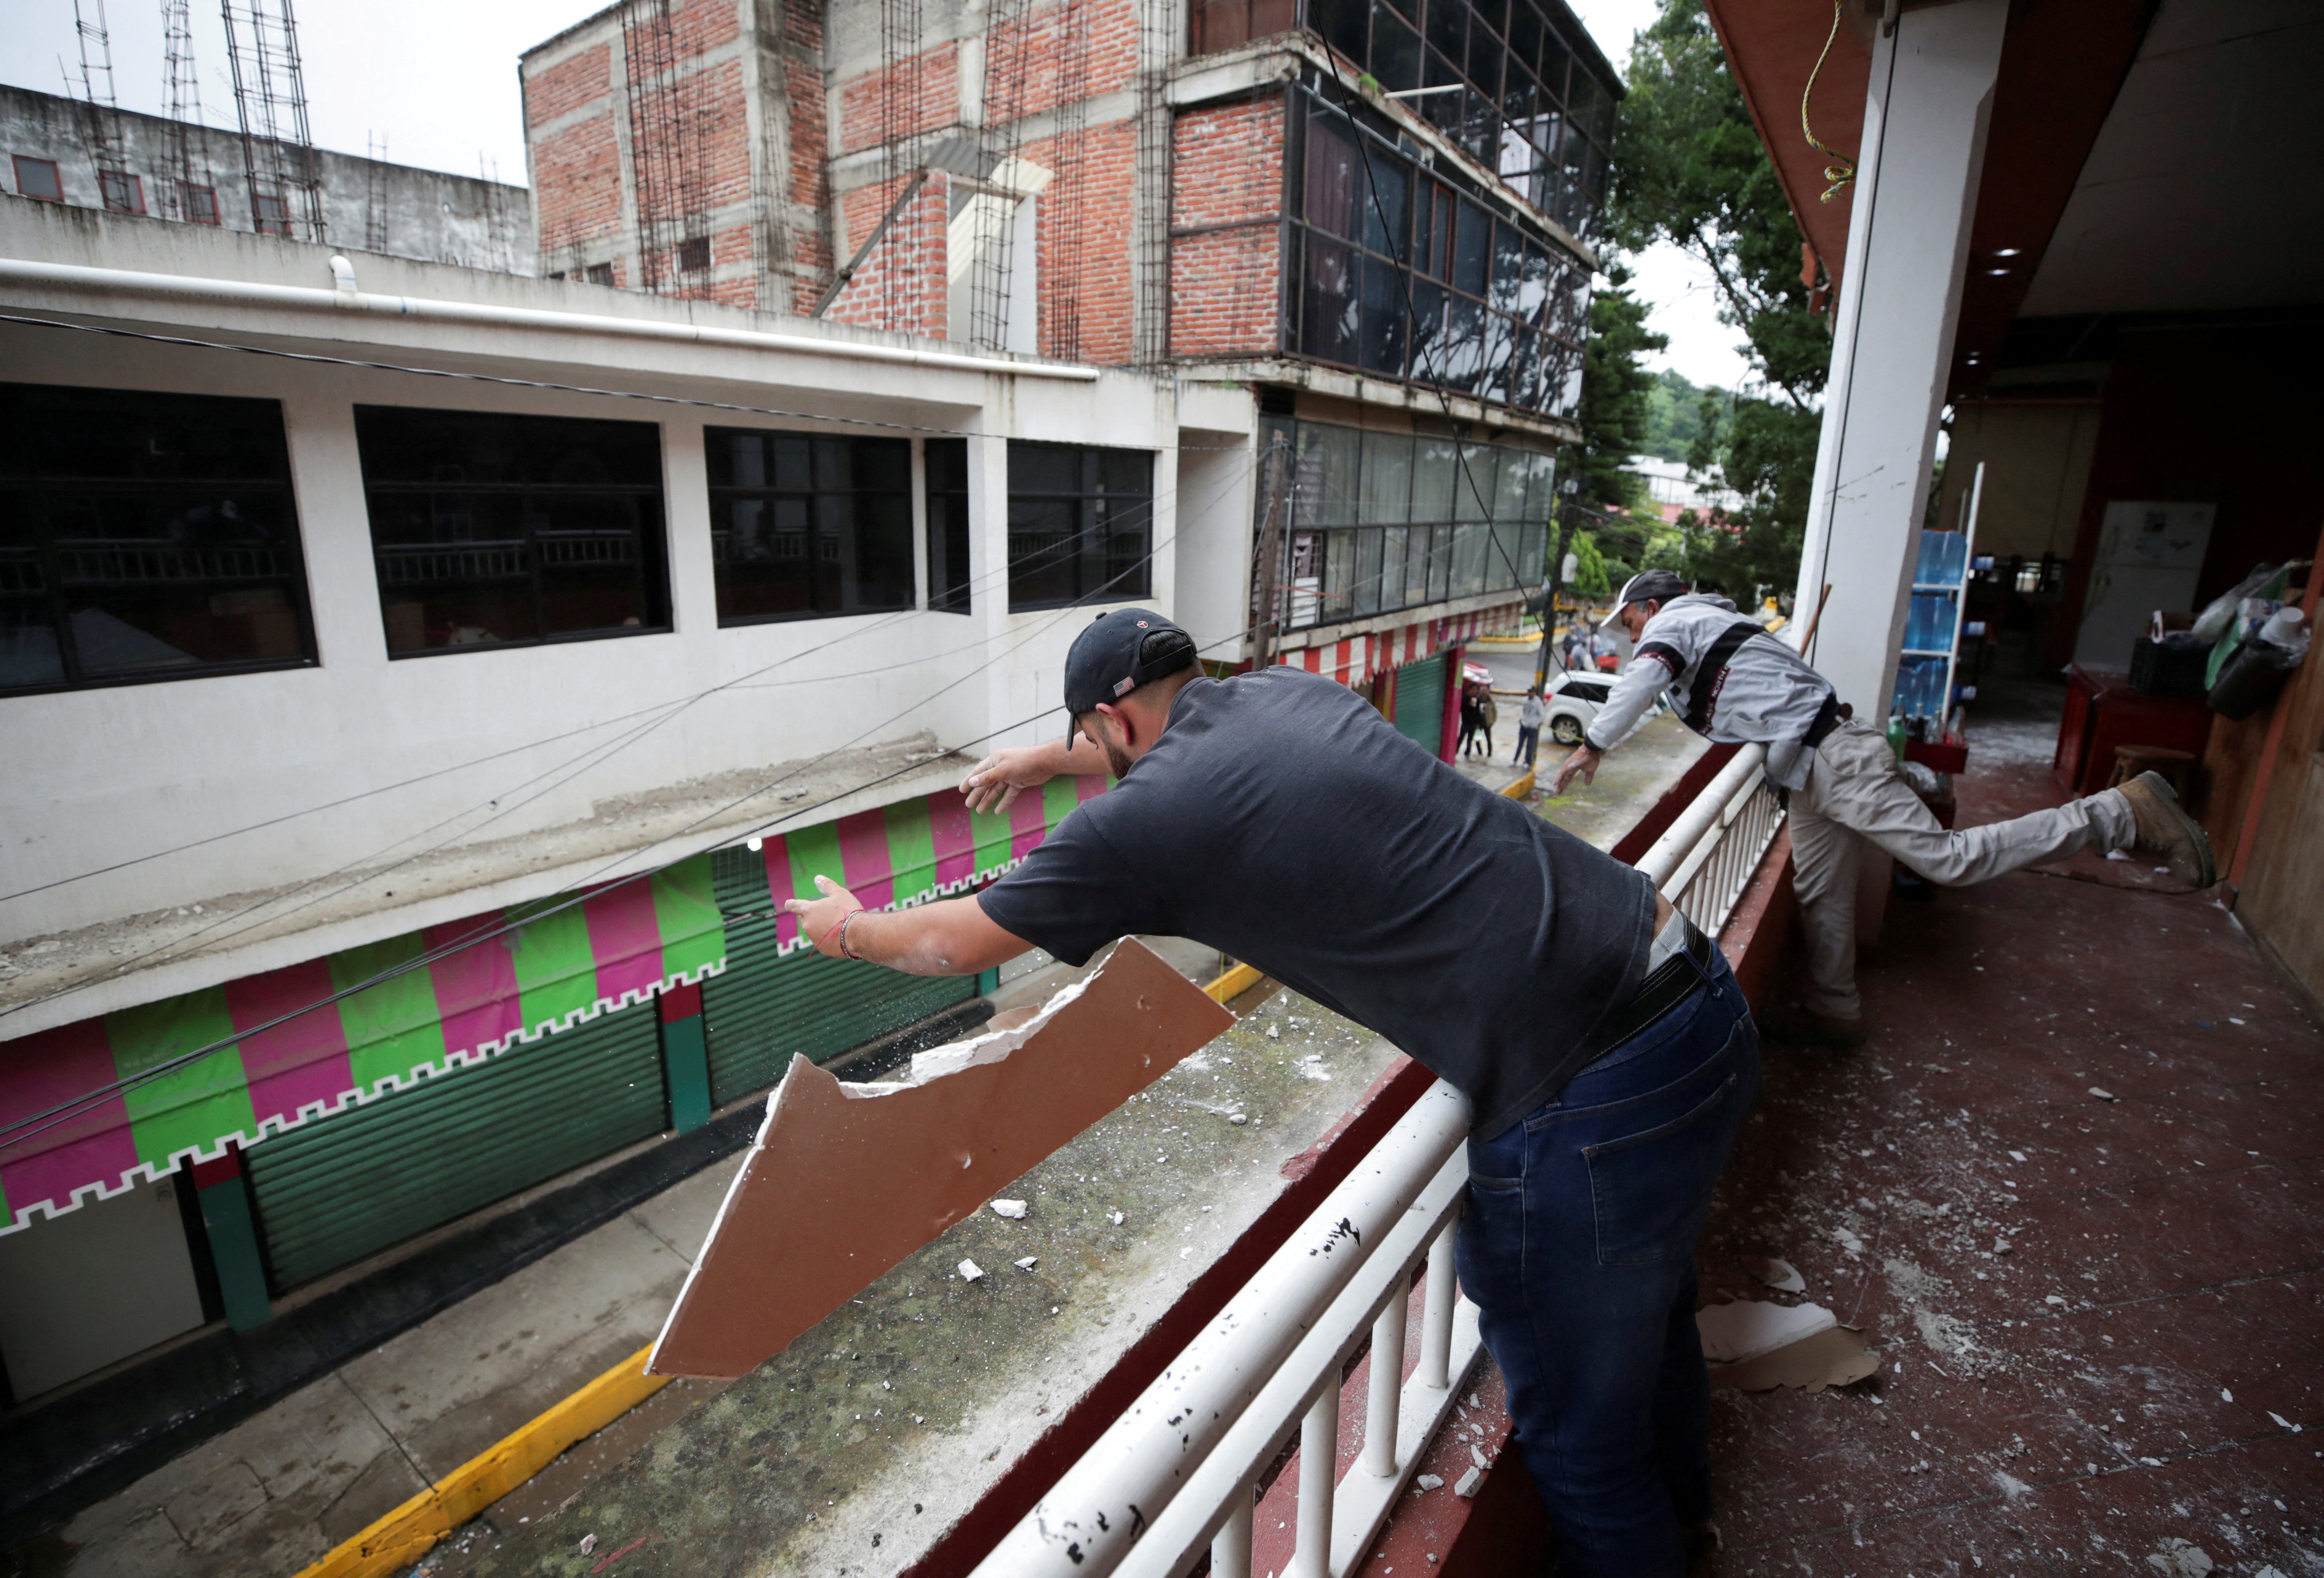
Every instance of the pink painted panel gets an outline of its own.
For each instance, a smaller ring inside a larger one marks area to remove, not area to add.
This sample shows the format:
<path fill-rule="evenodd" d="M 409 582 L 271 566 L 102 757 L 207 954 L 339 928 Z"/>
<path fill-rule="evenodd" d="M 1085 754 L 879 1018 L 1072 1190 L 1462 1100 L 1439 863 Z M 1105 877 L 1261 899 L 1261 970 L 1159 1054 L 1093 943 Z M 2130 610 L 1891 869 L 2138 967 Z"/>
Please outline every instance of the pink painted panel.
<path fill-rule="evenodd" d="M 318 959 L 225 983 L 225 994 L 247 1079 L 253 1120 L 262 1124 L 271 1117 L 295 1122 L 302 1106 L 334 1103 L 355 1085 L 344 1027 L 336 1004 L 300 1014 L 268 1029 L 254 1029 L 294 1010 L 329 998 L 337 990 L 327 958 Z"/>
<path fill-rule="evenodd" d="M 929 821 L 935 852 L 936 881 L 947 888 L 974 874 L 975 849 L 970 813 L 964 797 L 948 790 L 929 796 Z"/>
<path fill-rule="evenodd" d="M 661 938 L 650 882 L 642 879 L 604 889 L 585 900 L 582 906 L 595 964 L 596 997 L 617 1001 L 625 992 L 650 992 L 662 979 Z"/>
<path fill-rule="evenodd" d="M 1078 776 L 1075 780 L 1077 800 L 1086 802 L 1107 791 L 1111 781 L 1105 774 L 1089 774 Z"/>
<path fill-rule="evenodd" d="M 883 909 L 894 900 L 894 863 L 889 842 L 884 810 L 875 808 L 840 818 L 835 824 L 846 886 L 867 909 Z"/>
<path fill-rule="evenodd" d="M 11 1130 L 12 1144 L 0 1145 L 0 1185 L 10 1210 L 17 1213 L 36 1202 L 52 1200 L 60 1207 L 69 1202 L 71 1189 L 97 1178 L 114 1184 L 139 1160 L 123 1099 L 115 1094 L 68 1120 L 33 1134 Z M 28 1119 L 110 1084 L 118 1077 L 101 1016 L 0 1044 L 0 1114 L 11 1121 Z M 34 1129 L 52 1120 L 42 1119 L 26 1125 Z"/>
<path fill-rule="evenodd" d="M 1044 840 L 1047 832 L 1044 796 L 1035 791 L 1020 794 L 1007 812 L 1012 831 L 1011 854 L 1019 859 L 1026 856 Z"/>
<path fill-rule="evenodd" d="M 761 853 L 766 867 L 779 946 L 787 947 L 799 937 L 798 920 L 785 909 L 785 900 L 800 896 L 794 891 L 791 863 L 786 839 L 779 835 L 770 835 L 763 840 Z"/>
<path fill-rule="evenodd" d="M 456 950 L 430 963 L 429 974 L 441 1012 L 446 1054 L 461 1054 L 503 1041 L 521 1028 L 520 991 L 508 937 L 493 937 L 473 946 L 459 946 L 503 924 L 503 915 L 496 910 L 461 921 L 426 928 L 422 942 L 429 951 L 450 946 Z"/>

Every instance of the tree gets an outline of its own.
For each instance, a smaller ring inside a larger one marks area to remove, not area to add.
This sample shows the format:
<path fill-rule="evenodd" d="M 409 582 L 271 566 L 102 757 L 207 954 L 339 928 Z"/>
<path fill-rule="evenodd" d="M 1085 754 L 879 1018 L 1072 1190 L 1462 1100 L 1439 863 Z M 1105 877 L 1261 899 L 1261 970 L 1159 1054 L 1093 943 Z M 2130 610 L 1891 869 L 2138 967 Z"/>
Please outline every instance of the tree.
<path fill-rule="evenodd" d="M 1667 337 L 1646 328 L 1646 307 L 1628 291 L 1628 271 L 1617 262 L 1603 264 L 1608 283 L 1593 292 L 1590 306 L 1590 335 L 1584 349 L 1584 377 L 1577 417 L 1583 443 L 1569 452 L 1569 475 L 1580 479 L 1579 501 L 1596 508 L 1628 512 L 1646 503 L 1645 480 L 1625 469 L 1632 457 L 1644 451 L 1650 420 L 1650 395 L 1657 380 L 1639 364 L 1642 355 L 1667 347 Z"/>
<path fill-rule="evenodd" d="M 1802 242 L 1774 171 L 1699 0 L 1664 0 L 1660 15 L 1635 42 L 1615 140 L 1608 222 L 1610 239 L 1631 251 L 1668 240 L 1706 265 L 1720 298 L 1722 319 L 1741 330 L 1758 387 L 1737 392 L 1729 408 L 1701 401 L 1701 431 L 1687 457 L 1698 471 L 1716 465 L 1744 503 L 1687 525 L 1685 549 L 1688 573 L 1741 599 L 1762 585 L 1788 587 L 1796 577 L 1820 429 L 1819 405 L 1830 358 L 1829 323 L 1810 313 L 1810 287 L 1802 281 Z"/>

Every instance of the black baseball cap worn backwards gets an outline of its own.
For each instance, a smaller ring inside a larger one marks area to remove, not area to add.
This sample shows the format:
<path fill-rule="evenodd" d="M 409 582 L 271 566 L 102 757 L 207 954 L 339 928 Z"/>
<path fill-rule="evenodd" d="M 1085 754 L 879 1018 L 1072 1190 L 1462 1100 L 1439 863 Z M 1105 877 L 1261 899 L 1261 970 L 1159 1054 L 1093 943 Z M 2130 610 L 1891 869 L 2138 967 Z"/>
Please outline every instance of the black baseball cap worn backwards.
<path fill-rule="evenodd" d="M 1102 613 L 1076 638 L 1066 659 L 1064 683 L 1065 706 L 1070 715 L 1079 717 L 1103 703 L 1115 703 L 1143 684 L 1178 672 L 1194 660 L 1195 650 L 1189 635 L 1173 622 L 1150 610 L 1133 608 Z"/>

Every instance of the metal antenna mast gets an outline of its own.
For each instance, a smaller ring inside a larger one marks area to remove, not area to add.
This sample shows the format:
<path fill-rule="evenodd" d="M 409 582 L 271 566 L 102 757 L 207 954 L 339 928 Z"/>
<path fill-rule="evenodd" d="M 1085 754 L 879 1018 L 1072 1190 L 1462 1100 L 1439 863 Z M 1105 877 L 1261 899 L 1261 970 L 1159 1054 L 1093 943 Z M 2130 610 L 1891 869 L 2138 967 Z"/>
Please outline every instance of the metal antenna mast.
<path fill-rule="evenodd" d="M 198 161 L 194 134 L 202 121 L 198 76 L 190 36 L 189 0 L 160 0 L 164 40 L 164 189 L 161 211 L 169 217 L 217 222 L 214 189 L 206 162 Z M 188 187 L 211 189 L 208 212 L 202 214 L 189 212 Z"/>
<path fill-rule="evenodd" d="M 85 142 L 98 173 L 101 200 L 106 208 L 128 208 L 130 189 L 117 135 L 117 106 L 104 0 L 94 0 L 95 22 L 89 21 L 80 0 L 73 0 L 80 69 L 80 91 Z"/>
<path fill-rule="evenodd" d="M 389 151 L 388 134 L 367 131 L 366 209 L 365 251 L 383 254 L 389 246 L 388 184 L 387 161 Z"/>
<path fill-rule="evenodd" d="M 222 8 L 243 143 L 254 228 L 263 233 L 318 243 L 327 240 L 318 171 L 311 139 L 291 0 L 223 0 Z"/>

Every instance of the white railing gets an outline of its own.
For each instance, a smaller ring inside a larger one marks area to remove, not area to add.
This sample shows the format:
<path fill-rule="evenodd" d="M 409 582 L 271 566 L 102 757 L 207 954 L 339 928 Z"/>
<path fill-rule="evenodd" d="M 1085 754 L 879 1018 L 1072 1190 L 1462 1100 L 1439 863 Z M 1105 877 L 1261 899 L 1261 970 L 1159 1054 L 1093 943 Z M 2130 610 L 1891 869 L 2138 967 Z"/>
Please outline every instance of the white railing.
<path fill-rule="evenodd" d="M 975 1578 L 1181 1578 L 1208 1552 L 1213 1578 L 1251 1578 L 1253 1510 L 1263 1474 L 1296 1424 L 1300 1440 L 1296 1552 L 1279 1578 L 1344 1578 L 1357 1567 L 1452 1409 L 1481 1349 L 1476 1306 L 1456 1291 L 1452 1238 L 1466 1185 L 1467 1101 L 1442 1083 L 1431 1088 L 1148 1389 L 975 1569 Z M 1744 746 L 1638 863 L 1661 891 L 1706 932 L 1717 936 L 1775 835 L 1782 817 L 1757 746 Z M 1371 1361 L 1360 1455 L 1337 1482 L 1342 1369 L 1369 1332 Z M 1409 1380 L 1402 1372 L 1410 1294 L 1423 1265 L 1420 1361 Z"/>
<path fill-rule="evenodd" d="M 1784 815 L 1774 786 L 1765 776 L 1765 747 L 1744 745 L 1638 863 L 1638 867 L 1670 901 L 1704 933 L 1715 938 L 1727 923 L 1780 826 Z"/>

